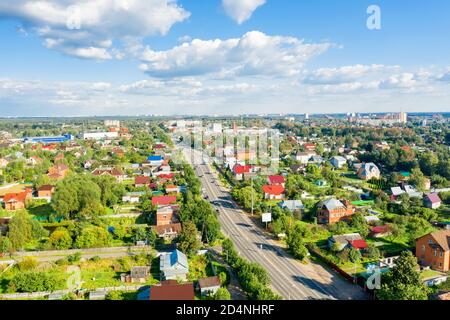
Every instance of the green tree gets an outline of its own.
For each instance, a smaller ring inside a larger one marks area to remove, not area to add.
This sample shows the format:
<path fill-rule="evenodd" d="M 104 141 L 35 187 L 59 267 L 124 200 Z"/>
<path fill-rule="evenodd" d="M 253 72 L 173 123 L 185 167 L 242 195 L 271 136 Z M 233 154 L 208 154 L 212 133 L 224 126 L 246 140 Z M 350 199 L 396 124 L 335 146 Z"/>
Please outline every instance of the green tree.
<path fill-rule="evenodd" d="M 223 287 L 222 287 L 218 289 L 218 290 L 214 295 L 214 300 L 218 300 L 222 301 L 231 300 L 231 295 L 227 289 Z"/>
<path fill-rule="evenodd" d="M 8 237 L 6 237 L 0 236 L 0 254 L 6 254 L 11 252 L 12 250 L 12 246 L 11 242 Z"/>
<path fill-rule="evenodd" d="M 32 226 L 30 220 L 31 220 L 28 214 L 24 211 L 18 211 L 11 220 L 8 227 L 8 237 L 11 243 L 12 248 L 14 251 L 21 250 L 27 242 L 32 239 Z"/>
<path fill-rule="evenodd" d="M 297 259 L 304 260 L 308 255 L 308 251 L 304 244 L 303 240 L 305 233 L 305 227 L 298 223 L 294 225 L 294 226 L 289 232 L 287 238 L 287 242 L 289 249 Z"/>
<path fill-rule="evenodd" d="M 418 267 L 416 259 L 410 251 L 403 251 L 400 256 L 396 261 L 396 265 L 388 272 L 382 276 L 382 285 L 381 289 L 376 291 L 377 298 L 383 300 L 427 300 L 428 289 L 422 282 L 418 271 L 417 270 Z"/>
<path fill-rule="evenodd" d="M 198 231 L 194 223 L 189 221 L 188 221 L 183 224 L 183 229 L 179 236 L 179 247 L 182 252 L 189 255 L 195 254 L 196 251 L 200 249 L 201 245 L 201 243 L 199 239 L 198 238 Z"/>
<path fill-rule="evenodd" d="M 111 237 L 107 230 L 101 227 L 95 226 L 89 226 L 82 229 L 80 235 L 76 237 L 75 243 L 75 247 L 80 248 L 88 248 L 101 247 L 105 247 L 109 245 L 111 240 Z"/>
<path fill-rule="evenodd" d="M 50 245 L 54 248 L 58 250 L 63 250 L 71 248 L 73 242 L 69 232 L 66 228 L 57 228 L 50 236 L 48 241 Z"/>
<path fill-rule="evenodd" d="M 64 283 L 63 279 L 55 274 L 53 274 L 46 272 L 36 272 L 32 271 L 30 272 L 22 272 L 18 273 L 13 277 L 8 286 L 9 291 L 14 292 L 30 292 L 51 291 L 59 289 L 63 287 Z"/>
<path fill-rule="evenodd" d="M 416 186 L 417 190 L 424 192 L 425 190 L 425 177 L 420 168 L 413 168 L 411 172 L 410 181 L 412 184 Z"/>
<path fill-rule="evenodd" d="M 366 237 L 369 233 L 369 227 L 364 217 L 361 213 L 357 213 L 352 216 L 351 225 L 353 227 L 359 232 L 362 237 Z"/>

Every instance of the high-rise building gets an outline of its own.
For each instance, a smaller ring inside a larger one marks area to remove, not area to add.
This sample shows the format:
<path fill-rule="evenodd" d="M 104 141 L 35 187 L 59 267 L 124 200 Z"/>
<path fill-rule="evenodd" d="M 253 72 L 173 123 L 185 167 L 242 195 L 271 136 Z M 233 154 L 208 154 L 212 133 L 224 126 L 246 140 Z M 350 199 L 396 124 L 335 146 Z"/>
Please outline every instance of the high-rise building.
<path fill-rule="evenodd" d="M 106 120 L 105 119 L 104 124 L 105 127 L 109 127 L 120 128 L 120 121 L 118 120 Z"/>

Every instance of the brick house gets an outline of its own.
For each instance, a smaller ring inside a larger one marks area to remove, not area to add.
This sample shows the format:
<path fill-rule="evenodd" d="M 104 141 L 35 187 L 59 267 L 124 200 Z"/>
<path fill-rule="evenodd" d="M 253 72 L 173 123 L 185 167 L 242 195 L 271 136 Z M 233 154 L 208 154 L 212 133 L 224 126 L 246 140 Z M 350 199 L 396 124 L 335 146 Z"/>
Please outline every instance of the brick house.
<path fill-rule="evenodd" d="M 67 165 L 63 164 L 59 163 L 61 164 L 57 164 L 49 168 L 48 173 L 49 178 L 56 180 L 61 180 L 65 178 L 67 176 L 69 169 Z"/>
<path fill-rule="evenodd" d="M 428 234 L 421 237 L 416 240 L 416 256 L 418 260 L 421 265 L 429 266 L 431 269 L 444 272 L 448 272 L 450 269 L 450 230 L 444 230 L 440 231 L 434 232 Z"/>
<path fill-rule="evenodd" d="M 158 226 L 167 225 L 171 224 L 174 220 L 174 213 L 173 209 L 169 206 L 165 206 L 165 207 L 158 208 L 157 212 L 156 213 L 156 225 Z"/>
<path fill-rule="evenodd" d="M 44 185 L 37 189 L 37 194 L 39 198 L 44 198 L 51 199 L 53 194 L 55 190 L 55 186 L 51 185 Z"/>
<path fill-rule="evenodd" d="M 348 200 L 342 200 L 342 201 L 332 198 L 320 202 L 318 205 L 318 222 L 322 224 L 332 224 L 336 223 L 340 221 L 346 221 L 351 220 L 351 216 L 355 213 L 355 209 L 353 205 L 352 206 Z"/>
<path fill-rule="evenodd" d="M 26 189 L 26 190 L 19 193 L 13 193 L 5 194 L 3 198 L 3 201 L 5 205 L 5 210 L 9 211 L 13 211 L 20 210 L 25 208 L 26 202 L 32 198 L 32 193 L 31 189 Z"/>

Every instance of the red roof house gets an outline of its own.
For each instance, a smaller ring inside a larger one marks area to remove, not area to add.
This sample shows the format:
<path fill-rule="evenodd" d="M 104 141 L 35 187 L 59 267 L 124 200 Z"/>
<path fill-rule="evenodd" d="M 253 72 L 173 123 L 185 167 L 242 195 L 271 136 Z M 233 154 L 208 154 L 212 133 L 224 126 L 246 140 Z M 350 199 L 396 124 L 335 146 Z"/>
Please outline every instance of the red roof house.
<path fill-rule="evenodd" d="M 265 199 L 283 199 L 285 190 L 283 186 L 281 185 L 264 185 L 262 188 L 265 195 Z"/>
<path fill-rule="evenodd" d="M 279 175 L 273 175 L 268 177 L 268 180 L 271 185 L 280 185 L 284 186 L 285 182 L 285 178 L 283 176 Z"/>
<path fill-rule="evenodd" d="M 135 187 L 144 186 L 150 183 L 150 177 L 146 176 L 136 176 L 135 179 Z"/>
<path fill-rule="evenodd" d="M 175 280 L 165 280 L 167 281 L 162 281 L 160 285 L 155 285 L 150 288 L 150 300 L 194 300 L 195 298 L 194 287 L 192 283 L 180 284 Z"/>
<path fill-rule="evenodd" d="M 3 202 L 5 203 L 5 210 L 10 211 L 20 210 L 25 208 L 26 201 L 30 199 L 31 199 L 32 195 L 31 189 L 26 189 L 26 190 L 19 193 L 11 193 L 5 194 L 3 198 Z"/>
<path fill-rule="evenodd" d="M 365 240 L 363 239 L 357 239 L 359 240 L 355 240 L 349 241 L 349 244 L 354 248 L 358 250 L 362 250 L 367 248 L 368 246 Z"/>
<path fill-rule="evenodd" d="M 175 204 L 177 200 L 177 197 L 175 196 L 156 196 L 152 198 L 152 204 L 155 205 L 168 205 Z"/>

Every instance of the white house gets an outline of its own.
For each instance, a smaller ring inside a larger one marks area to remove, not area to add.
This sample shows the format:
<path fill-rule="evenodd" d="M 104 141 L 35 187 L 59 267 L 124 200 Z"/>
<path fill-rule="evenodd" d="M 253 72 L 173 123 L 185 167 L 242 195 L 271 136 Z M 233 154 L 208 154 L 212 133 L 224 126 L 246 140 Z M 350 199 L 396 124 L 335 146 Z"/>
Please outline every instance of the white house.
<path fill-rule="evenodd" d="M 330 162 L 335 168 L 340 169 L 347 163 L 347 161 L 344 157 L 340 156 L 335 156 L 330 159 Z"/>

